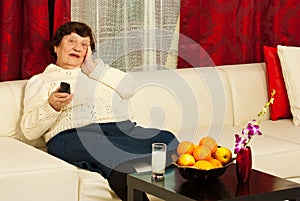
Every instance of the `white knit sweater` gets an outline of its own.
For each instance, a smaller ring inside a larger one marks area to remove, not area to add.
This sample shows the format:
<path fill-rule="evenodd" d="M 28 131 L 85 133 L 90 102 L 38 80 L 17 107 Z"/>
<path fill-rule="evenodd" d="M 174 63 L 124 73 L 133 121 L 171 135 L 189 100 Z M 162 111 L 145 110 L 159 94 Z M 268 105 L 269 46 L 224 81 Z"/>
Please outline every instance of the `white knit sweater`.
<path fill-rule="evenodd" d="M 82 72 L 81 68 L 75 69 L 64 69 L 51 63 L 43 73 L 33 76 L 27 83 L 25 91 L 23 116 L 21 122 L 21 127 L 24 134 L 29 141 L 44 136 L 46 142 L 58 133 L 67 129 L 75 128 L 87 125 L 91 123 L 95 123 L 118 122 L 130 119 L 129 111 L 128 100 L 133 94 L 133 80 L 131 76 L 119 70 L 110 67 L 102 62 L 100 62 L 92 73 L 87 75 Z M 55 111 L 49 104 L 48 99 L 51 93 L 57 89 L 62 81 L 71 84 L 71 93 L 74 94 L 72 102 L 66 106 L 59 112 Z"/>

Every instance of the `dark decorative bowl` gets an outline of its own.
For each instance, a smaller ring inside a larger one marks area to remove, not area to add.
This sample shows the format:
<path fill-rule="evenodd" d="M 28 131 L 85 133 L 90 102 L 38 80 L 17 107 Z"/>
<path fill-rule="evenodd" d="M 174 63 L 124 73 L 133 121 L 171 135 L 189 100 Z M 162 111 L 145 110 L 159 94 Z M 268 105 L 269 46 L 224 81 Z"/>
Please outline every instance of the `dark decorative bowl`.
<path fill-rule="evenodd" d="M 232 161 L 225 165 L 221 167 L 208 170 L 203 170 L 195 167 L 189 166 L 180 166 L 175 162 L 173 162 L 174 165 L 178 167 L 179 172 L 182 177 L 187 180 L 193 182 L 201 182 L 209 180 L 214 180 L 218 178 L 225 173 L 225 172 L 229 166 L 233 163 L 234 159 Z"/>

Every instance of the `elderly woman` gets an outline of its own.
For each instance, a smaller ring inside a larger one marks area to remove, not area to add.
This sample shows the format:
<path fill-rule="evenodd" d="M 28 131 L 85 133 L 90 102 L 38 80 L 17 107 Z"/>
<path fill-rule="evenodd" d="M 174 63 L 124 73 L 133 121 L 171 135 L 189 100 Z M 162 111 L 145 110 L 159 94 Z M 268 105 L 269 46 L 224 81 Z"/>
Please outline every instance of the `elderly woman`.
<path fill-rule="evenodd" d="M 25 91 L 24 110 L 21 122 L 21 127 L 24 134 L 28 139 L 36 139 L 43 136 L 46 142 L 48 153 L 79 167 L 100 173 L 103 177 L 107 178 L 110 186 L 122 200 L 127 200 L 126 173 L 136 172 L 133 165 L 135 161 L 149 162 L 151 150 L 151 144 L 155 142 L 163 142 L 168 145 L 167 155 L 169 160 L 171 154 L 175 152 L 178 142 L 172 133 L 155 129 L 139 127 L 135 123 L 130 121 L 130 108 L 128 103 L 129 99 L 133 94 L 134 84 L 132 77 L 126 73 L 108 66 L 101 59 L 96 65 L 91 56 L 96 47 L 90 27 L 83 23 L 77 22 L 69 22 L 58 28 L 51 42 L 51 53 L 55 60 L 55 64 L 48 65 L 43 73 L 34 76 L 28 81 Z M 69 84 L 70 93 L 64 90 L 65 86 L 60 85 L 61 81 Z M 145 194 L 143 200 L 149 200 Z"/>

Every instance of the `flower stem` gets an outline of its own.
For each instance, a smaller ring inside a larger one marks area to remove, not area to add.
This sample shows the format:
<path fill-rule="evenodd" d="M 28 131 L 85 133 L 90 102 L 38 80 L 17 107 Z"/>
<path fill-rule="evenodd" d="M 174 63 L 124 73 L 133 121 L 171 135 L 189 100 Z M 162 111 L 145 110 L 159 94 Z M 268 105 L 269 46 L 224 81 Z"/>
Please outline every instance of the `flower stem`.
<path fill-rule="evenodd" d="M 258 120 L 257 120 L 258 122 L 258 126 L 261 122 L 260 118 L 265 115 L 265 112 L 266 114 L 268 107 L 269 109 L 270 104 L 273 104 L 274 100 L 274 96 L 276 92 L 277 91 L 273 89 L 271 93 L 271 96 L 269 100 L 264 106 L 260 112 L 259 112 L 257 116 L 258 116 Z"/>

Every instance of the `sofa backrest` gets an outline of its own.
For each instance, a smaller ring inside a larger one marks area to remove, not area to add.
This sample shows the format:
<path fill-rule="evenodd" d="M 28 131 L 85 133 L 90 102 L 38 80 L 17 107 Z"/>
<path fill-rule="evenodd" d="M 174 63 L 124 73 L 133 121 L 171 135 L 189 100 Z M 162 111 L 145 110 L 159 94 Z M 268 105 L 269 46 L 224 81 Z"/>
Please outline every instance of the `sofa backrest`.
<path fill-rule="evenodd" d="M 245 126 L 244 124 L 249 121 L 256 117 L 268 100 L 268 92 L 267 85 L 266 68 L 265 63 L 252 63 L 248 64 L 244 64 L 223 66 L 218 68 L 226 74 L 227 81 L 229 85 L 231 90 L 233 114 L 233 126 Z M 266 114 L 260 119 L 265 120 L 270 119 L 270 114 L 268 109 Z"/>
<path fill-rule="evenodd" d="M 169 130 L 177 135 L 179 139 L 193 140 L 197 133 L 202 132 L 204 128 L 209 132 L 221 132 L 219 131 L 213 131 L 215 127 L 222 129 L 224 125 L 233 125 L 233 120 L 231 92 L 224 72 L 214 67 L 207 67 L 203 68 L 192 68 L 168 70 L 164 70 L 141 72 L 131 72 L 137 83 L 137 87 L 134 95 L 131 99 L 131 105 L 133 116 L 133 121 L 136 121 L 139 125 L 147 127 L 152 127 Z"/>
<path fill-rule="evenodd" d="M 261 109 L 267 101 L 268 97 L 264 63 L 257 63 L 253 64 L 245 64 L 214 67 L 180 69 L 137 72 L 131 72 L 136 81 L 136 88 L 134 96 L 130 100 L 132 112 L 132 118 L 138 125 L 169 130 L 177 135 L 179 139 L 186 139 L 193 140 L 199 131 L 204 132 L 218 132 L 225 126 L 239 126 L 253 119 Z M 45 148 L 45 143 L 42 138 L 32 141 L 26 140 L 19 127 L 23 106 L 24 89 L 26 84 L 26 80 L 19 81 L 0 82 L 0 137 L 11 137 L 25 142 L 39 148 Z M 269 113 L 262 118 L 269 119 Z"/>
<path fill-rule="evenodd" d="M 244 124 L 256 117 L 257 113 L 262 109 L 268 98 L 265 73 L 265 63 L 253 63 L 249 64 L 230 65 L 214 67 L 177 69 L 171 70 L 163 70 L 147 72 L 131 72 L 137 82 L 137 87 L 134 95 L 131 100 L 131 105 L 133 116 L 133 121 L 136 121 L 139 125 L 147 127 L 153 127 L 168 130 L 178 135 L 179 139 L 192 140 L 200 133 L 210 135 L 218 135 L 222 130 L 224 126 L 245 126 Z M 261 119 L 269 119 L 268 113 Z"/>
<path fill-rule="evenodd" d="M 21 131 L 20 126 L 20 122 L 23 109 L 23 103 L 24 91 L 27 80 L 17 80 L 19 81 L 14 81 L 0 82 L 0 92 L 1 96 L 0 101 L 0 137 L 11 137 L 27 143 L 34 146 L 38 148 L 45 148 L 45 143 L 43 138 L 31 141 L 27 140 Z"/>

